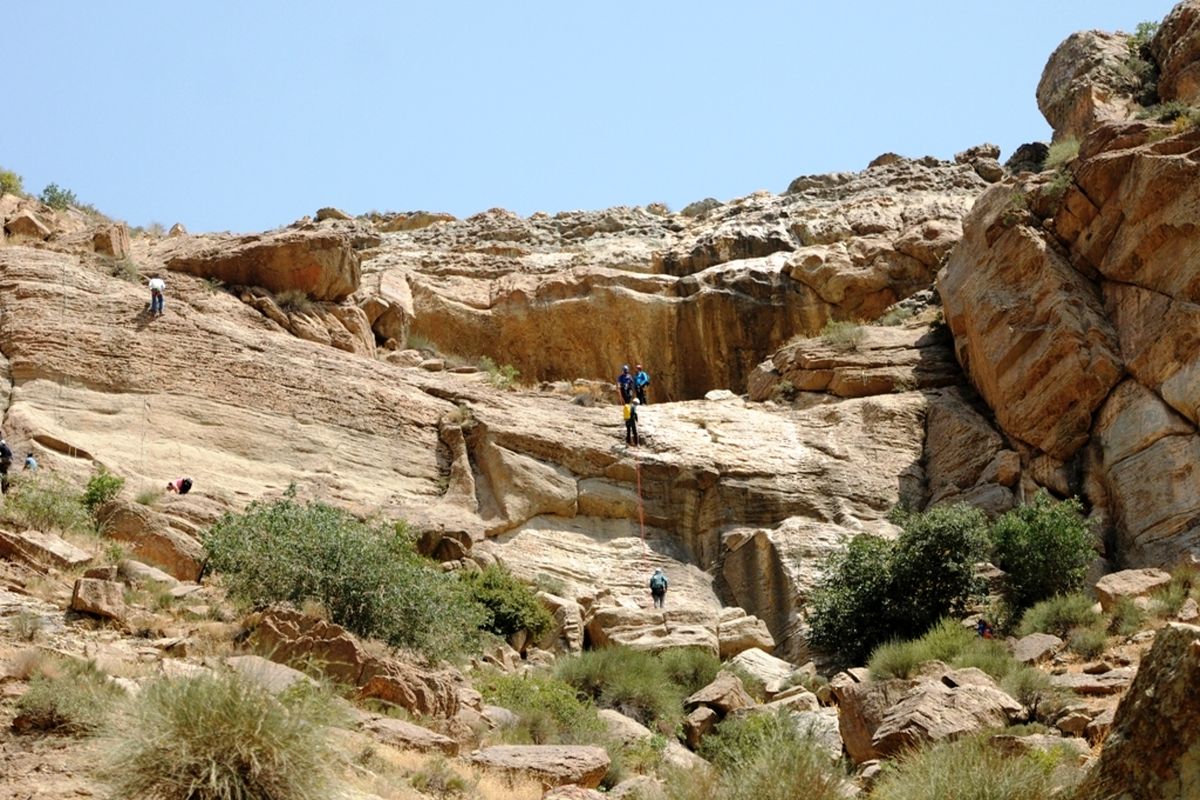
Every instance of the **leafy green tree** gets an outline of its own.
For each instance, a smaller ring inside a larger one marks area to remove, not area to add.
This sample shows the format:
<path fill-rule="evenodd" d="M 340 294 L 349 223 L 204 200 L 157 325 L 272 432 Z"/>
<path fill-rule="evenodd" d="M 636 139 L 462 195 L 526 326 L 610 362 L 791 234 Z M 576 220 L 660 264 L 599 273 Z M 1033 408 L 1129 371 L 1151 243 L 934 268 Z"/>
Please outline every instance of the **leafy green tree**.
<path fill-rule="evenodd" d="M 71 190 L 60 187 L 54 183 L 50 183 L 43 190 L 38 199 L 43 203 L 57 210 L 62 210 L 79 204 L 76 196 Z"/>
<path fill-rule="evenodd" d="M 23 195 L 23 180 L 21 176 L 13 171 L 0 168 L 0 196 L 7 194 Z"/>
<path fill-rule="evenodd" d="M 506 639 L 522 630 L 527 630 L 536 641 L 548 631 L 553 622 L 549 613 L 537 598 L 534 592 L 504 568 L 496 565 L 492 565 L 479 572 L 465 572 L 462 577 L 469 597 L 481 607 L 483 616 L 481 627 Z"/>
<path fill-rule="evenodd" d="M 1003 594 L 1015 617 L 1022 611 L 1041 601 L 1080 590 L 1088 567 L 1094 556 L 1091 534 L 1081 512 L 1081 505 L 1077 499 L 1056 501 L 1043 491 L 1038 491 L 1032 502 L 1009 511 L 993 523 L 991 534 L 995 564 L 1006 572 Z"/>

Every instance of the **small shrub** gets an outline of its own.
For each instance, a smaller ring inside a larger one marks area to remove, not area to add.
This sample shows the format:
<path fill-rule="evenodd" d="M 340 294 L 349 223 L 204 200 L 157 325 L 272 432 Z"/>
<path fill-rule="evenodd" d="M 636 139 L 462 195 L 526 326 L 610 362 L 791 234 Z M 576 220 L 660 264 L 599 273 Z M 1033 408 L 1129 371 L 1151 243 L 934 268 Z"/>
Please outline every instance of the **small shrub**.
<path fill-rule="evenodd" d="M 127 282 L 140 285 L 142 281 L 141 275 L 135 262 L 128 258 L 113 259 L 109 265 L 108 271 L 111 276 Z"/>
<path fill-rule="evenodd" d="M 1064 167 L 1078 156 L 1080 145 L 1079 139 L 1070 137 L 1051 144 L 1046 158 L 1043 164 L 1043 170 L 1058 170 Z"/>
<path fill-rule="evenodd" d="M 252 680 L 230 672 L 179 679 L 162 679 L 146 686 L 126 713 L 119 715 L 108 733 L 102 774 L 117 797 L 151 797 L 163 800 L 230 800 L 261 797 L 276 800 L 322 800 L 329 796 L 329 779 L 336 759 L 326 740 L 326 725 L 334 708 L 328 697 L 315 689 L 298 687 L 274 697 Z"/>
<path fill-rule="evenodd" d="M 520 720 L 518 727 L 505 733 L 507 738 L 518 743 L 549 744 L 591 744 L 603 734 L 604 726 L 592 703 L 580 699 L 574 687 L 563 681 L 545 674 L 508 675 L 498 674 L 485 674 L 474 681 L 475 687 L 488 702 L 508 709 L 517 714 Z"/>
<path fill-rule="evenodd" d="M 912 751 L 891 764 L 882 774 L 871 793 L 871 800 L 977 800 L 1038 800 L 1057 795 L 1061 784 L 1069 787 L 1079 780 L 1078 773 L 1056 769 L 1062 765 L 1061 756 L 1030 755 L 1009 756 L 990 744 L 985 735 L 938 743 Z"/>
<path fill-rule="evenodd" d="M 496 388 L 507 390 L 515 386 L 519 378 L 520 372 L 511 364 L 498 365 L 493 359 L 487 356 L 479 358 L 479 367 L 487 374 L 489 382 Z"/>
<path fill-rule="evenodd" d="M 1147 119 L 1162 123 L 1171 123 L 1182 118 L 1189 118 L 1198 110 L 1184 102 L 1176 100 L 1153 105 L 1139 111 L 1136 116 L 1140 119 Z"/>
<path fill-rule="evenodd" d="M 893 641 L 877 646 L 869 658 L 868 665 L 872 679 L 881 680 L 894 678 L 906 679 L 915 674 L 925 659 L 925 654 L 917 641 Z"/>
<path fill-rule="evenodd" d="M 435 758 L 411 774 L 408 779 L 412 787 L 423 794 L 443 800 L 447 798 L 466 797 L 474 792 L 475 784 L 454 770 L 445 758 Z"/>
<path fill-rule="evenodd" d="M 209 294 L 216 294 L 224 291 L 226 288 L 224 281 L 214 277 L 208 277 L 203 280 L 204 287 Z"/>
<path fill-rule="evenodd" d="M 23 181 L 21 176 L 13 171 L 0 168 L 0 196 L 7 194 L 14 194 L 20 196 L 24 196 Z"/>
<path fill-rule="evenodd" d="M 18 700 L 17 707 L 23 726 L 39 730 L 78 735 L 94 732 L 103 724 L 116 702 L 125 694 L 90 662 L 56 659 L 42 663 L 33 677 L 27 690 Z"/>
<path fill-rule="evenodd" d="M 552 627 L 553 619 L 531 589 L 512 575 L 509 571 L 497 565 L 491 565 L 479 572 L 464 572 L 461 577 L 467 588 L 467 595 L 482 608 L 483 617 L 480 628 L 507 639 L 522 630 L 528 631 L 534 640 L 538 640 Z"/>
<path fill-rule="evenodd" d="M 721 668 L 721 661 L 709 651 L 694 647 L 670 648 L 659 653 L 657 657 L 670 683 L 679 687 L 684 696 L 690 695 L 712 682 Z"/>
<path fill-rule="evenodd" d="M 63 188 L 54 183 L 50 183 L 42 191 L 38 199 L 43 203 L 57 210 L 63 210 L 69 207 L 79 205 L 79 201 L 74 193 L 68 189 Z"/>
<path fill-rule="evenodd" d="M 952 618 L 946 618 L 919 639 L 905 642 L 893 642 L 879 646 L 872 654 L 868 665 L 875 679 L 910 677 L 918 672 L 920 665 L 930 661 L 940 661 L 954 668 L 976 667 L 999 681 L 1018 667 L 1005 645 L 999 641 L 984 639 Z"/>
<path fill-rule="evenodd" d="M 44 618 L 35 612 L 27 609 L 17 612 L 9 621 L 9 628 L 13 635 L 22 641 L 31 642 L 35 640 L 44 625 Z"/>
<path fill-rule="evenodd" d="M 94 513 L 98 507 L 115 498 L 124 487 L 125 479 L 110 472 L 105 467 L 101 466 L 96 474 L 89 479 L 82 498 L 83 505 L 89 514 Z"/>
<path fill-rule="evenodd" d="M 1104 628 L 1096 626 L 1076 628 L 1071 634 L 1067 644 L 1068 649 L 1086 659 L 1092 659 L 1104 652 L 1107 644 L 1107 633 Z"/>
<path fill-rule="evenodd" d="M 135 497 L 135 502 L 141 505 L 152 506 L 156 504 L 161 498 L 163 494 L 162 490 L 155 487 L 148 487 L 139 491 Z"/>
<path fill-rule="evenodd" d="M 1063 169 L 1058 170 L 1052 180 L 1047 183 L 1044 188 L 1044 192 L 1051 198 L 1055 200 L 1061 200 L 1065 194 L 1067 189 L 1072 185 L 1073 177 L 1069 170 Z"/>
<path fill-rule="evenodd" d="M 1113 607 L 1110 613 L 1111 618 L 1109 626 L 1109 630 L 1113 633 L 1120 636 L 1129 636 L 1139 631 L 1145 625 L 1147 613 L 1141 608 L 1129 597 L 1119 597 Z"/>
<path fill-rule="evenodd" d="M 861 324 L 851 321 L 837 321 L 831 320 L 821 330 L 819 337 L 822 341 L 837 350 L 856 350 L 863 338 L 865 332 Z"/>
<path fill-rule="evenodd" d="M 428 337 L 420 334 L 410 333 L 406 339 L 405 345 L 406 349 L 415 349 L 430 354 L 438 354 L 438 349 L 434 342 Z"/>
<path fill-rule="evenodd" d="M 286 289 L 275 294 L 274 299 L 277 306 L 286 313 L 295 313 L 302 314 L 311 311 L 313 302 L 304 290 L 294 289 Z"/>
<path fill-rule="evenodd" d="M 1003 588 L 1005 599 L 1014 612 L 1026 609 L 1038 602 L 1060 594 L 1068 594 L 1081 588 L 1088 565 L 1094 556 L 1091 537 L 1078 500 L 1053 501 L 1044 491 L 1039 491 L 1032 502 L 1007 512 L 994 523 L 991 531 L 996 565 L 1006 572 Z"/>
<path fill-rule="evenodd" d="M 1060 595 L 1038 602 L 1024 613 L 1018 631 L 1020 637 L 1039 632 L 1051 634 L 1065 639 L 1073 629 L 1080 627 L 1091 627 L 1099 621 L 1100 617 L 1093 608 L 1094 602 L 1085 595 L 1079 593 Z"/>
<path fill-rule="evenodd" d="M 795 398 L 797 394 L 797 389 L 791 381 L 787 380 L 781 380 L 772 387 L 771 394 L 771 399 L 777 403 L 788 402 Z"/>
<path fill-rule="evenodd" d="M 978 668 L 996 680 L 1001 680 L 1019 666 L 1003 642 L 992 639 L 984 639 L 976 636 L 968 647 L 951 661 L 951 665 L 957 668 Z"/>
<path fill-rule="evenodd" d="M 567 597 L 569 589 L 567 583 L 563 579 L 545 572 L 539 572 L 534 577 L 534 586 L 537 591 L 545 592 L 558 597 Z"/>
<path fill-rule="evenodd" d="M 559 662 L 555 671 L 556 677 L 570 685 L 578 692 L 601 708 L 611 708 L 648 726 L 660 720 L 673 724 L 681 717 L 683 694 L 682 687 L 670 681 L 662 663 L 655 655 L 622 647 L 607 647 L 582 653 Z"/>
<path fill-rule="evenodd" d="M 86 532 L 92 529 L 91 519 L 78 494 L 78 488 L 59 476 L 40 470 L 30 476 L 22 475 L 12 480 L 12 486 L 5 499 L 3 513 L 6 518 L 25 527 L 41 531 Z"/>
<path fill-rule="evenodd" d="M 323 503 L 299 504 L 291 489 L 285 497 L 271 504 L 254 502 L 242 513 L 227 513 L 203 535 L 211 569 L 221 573 L 231 597 L 256 606 L 285 600 L 297 604 L 313 599 L 325 605 L 333 621 L 361 635 L 379 637 L 394 646 L 407 646 L 432 656 L 444 657 L 465 651 L 475 643 L 481 616 L 478 606 L 467 596 L 465 583 L 418 555 L 404 525 L 368 524 Z"/>
<path fill-rule="evenodd" d="M 884 326 L 898 326 L 915 316 L 916 312 L 914 308 L 901 306 L 895 306 L 884 313 L 878 320 L 878 324 Z"/>

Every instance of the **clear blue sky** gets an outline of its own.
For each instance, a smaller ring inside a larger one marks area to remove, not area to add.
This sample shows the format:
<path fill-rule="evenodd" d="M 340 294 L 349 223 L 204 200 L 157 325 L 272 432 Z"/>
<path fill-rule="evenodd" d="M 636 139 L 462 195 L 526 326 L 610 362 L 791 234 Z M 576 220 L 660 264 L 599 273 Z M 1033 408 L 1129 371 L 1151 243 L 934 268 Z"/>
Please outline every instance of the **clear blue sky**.
<path fill-rule="evenodd" d="M 350 211 L 428 209 L 465 216 L 497 205 L 521 213 L 667 202 L 674 209 L 707 195 L 726 200 L 763 188 L 781 192 L 796 175 L 861 169 L 881 151 L 944 157 L 984 140 L 998 143 L 1005 159 L 1018 144 L 1050 136 L 1033 96 L 1050 51 L 1071 32 L 1087 28 L 1132 30 L 1138 21 L 1163 18 L 1173 0 L 1014 0 L 1003 4 L 956 0 L 796 2 L 380 2 L 84 2 L 0 0 L 5 71 L 0 165 L 22 174 L 30 191 L 55 181 L 106 212 L 134 224 L 183 222 L 190 230 L 252 231 L 280 225 L 328 204 Z"/>

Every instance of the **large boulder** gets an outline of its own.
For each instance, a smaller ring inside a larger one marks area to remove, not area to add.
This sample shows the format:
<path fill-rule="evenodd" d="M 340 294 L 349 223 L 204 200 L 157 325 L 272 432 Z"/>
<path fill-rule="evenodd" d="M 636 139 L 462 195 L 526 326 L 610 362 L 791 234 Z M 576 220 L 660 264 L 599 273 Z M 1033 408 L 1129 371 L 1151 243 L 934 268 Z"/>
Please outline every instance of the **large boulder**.
<path fill-rule="evenodd" d="M 14 240 L 23 238 L 37 240 L 45 240 L 51 235 L 52 231 L 35 213 L 27 209 L 19 212 L 8 219 L 3 226 L 5 230 Z"/>
<path fill-rule="evenodd" d="M 964 680 L 952 673 L 937 681 L 923 681 L 909 691 L 887 710 L 872 738 L 872 748 L 882 756 L 892 756 L 925 743 L 944 740 L 992 728 L 1002 728 L 1024 717 L 1025 710 L 1021 704 L 981 676 L 971 676 Z"/>
<path fill-rule="evenodd" d="M 124 603 L 124 585 L 118 582 L 87 578 L 81 578 L 75 581 L 70 606 L 72 611 L 106 619 L 121 620 L 126 616 L 127 609 Z"/>
<path fill-rule="evenodd" d="M 33 530 L 14 532 L 0 530 L 0 556 L 41 568 L 75 569 L 89 564 L 93 558 L 91 554 L 72 544 L 56 534 Z"/>
<path fill-rule="evenodd" d="M 727 607 L 720 610 L 717 630 L 719 653 L 721 659 L 726 660 L 746 651 L 755 650 L 761 652 L 773 650 L 775 642 L 765 622 L 737 607 Z"/>
<path fill-rule="evenodd" d="M 730 660 L 731 664 L 741 669 L 761 682 L 766 692 L 771 695 L 780 693 L 786 688 L 789 680 L 796 670 L 791 663 L 773 656 L 761 649 L 749 649 L 742 652 Z"/>
<path fill-rule="evenodd" d="M 99 507 L 96 512 L 97 521 L 104 536 L 127 544 L 138 559 L 160 567 L 177 579 L 187 581 L 197 580 L 204 557 L 203 547 L 192 536 L 173 527 L 171 518 L 144 505 L 119 499 L 115 499 Z"/>
<path fill-rule="evenodd" d="M 484 748 L 471 754 L 469 761 L 481 767 L 523 777 L 532 776 L 547 787 L 575 784 L 591 790 L 597 787 L 610 766 L 610 758 L 603 748 L 591 746 L 544 745 L 504 745 Z"/>
<path fill-rule="evenodd" d="M 593 647 L 600 647 L 613 644 L 654 652 L 677 647 L 698 647 L 714 654 L 719 653 L 719 642 L 717 634 L 718 615 L 715 609 L 690 608 L 645 609 L 620 606 L 604 606 L 592 609 L 586 623 L 587 637 Z"/>
<path fill-rule="evenodd" d="M 1159 97 L 1164 101 L 1178 101 L 1193 105 L 1200 103 L 1200 3 L 1195 0 L 1185 0 L 1176 5 L 1162 22 L 1160 27 L 1150 44 L 1150 49 L 1159 68 L 1157 87 Z"/>
<path fill-rule="evenodd" d="M 459 751 L 459 743 L 454 739 L 407 721 L 390 717 L 369 716 L 360 722 L 360 728 L 381 742 L 405 750 L 415 750 L 421 752 L 439 752 L 449 756 L 456 756 Z"/>
<path fill-rule="evenodd" d="M 1173 623 L 1160 630 L 1150 651 L 1143 659 L 1133 685 L 1120 702 L 1097 764 L 1089 773 L 1079 793 L 1079 797 L 1119 797 L 1131 800 L 1181 800 L 1200 796 L 1200 698 L 1195 689 L 1200 682 L 1200 627 Z"/>
<path fill-rule="evenodd" d="M 913 681 L 896 679 L 863 683 L 842 682 L 834 689 L 839 715 L 839 730 L 847 752 L 854 763 L 859 764 L 880 758 L 882 754 L 877 749 L 874 742 L 875 733 L 884 720 L 889 709 L 897 703 L 917 684 Z"/>
<path fill-rule="evenodd" d="M 1131 599 L 1148 596 L 1158 589 L 1166 587 L 1171 581 L 1171 575 L 1163 570 L 1154 568 L 1117 571 L 1104 576 L 1095 585 L 1095 590 L 1103 611 L 1107 613 L 1112 611 L 1121 597 Z"/>
<path fill-rule="evenodd" d="M 1129 56 L 1128 44 L 1129 38 L 1126 34 L 1095 31 L 1085 31 L 1072 34 L 1053 52 L 1044 68 L 1037 90 L 1038 107 L 1054 131 L 1056 139 L 1081 138 L 1099 122 L 1127 119 L 1137 107 L 1133 94 L 1138 90 L 1136 80 L 1125 66 Z"/>
<path fill-rule="evenodd" d="M 756 701 L 746 691 L 740 678 L 732 672 L 721 670 L 711 683 L 692 694 L 684 702 L 685 708 L 690 710 L 698 706 L 707 706 L 723 716 L 737 710 L 754 706 Z"/>
<path fill-rule="evenodd" d="M 229 285 L 260 286 L 273 292 L 300 291 L 317 300 L 341 301 L 358 289 L 360 280 L 360 259 L 349 238 L 344 234 L 325 228 L 295 230 L 289 229 L 264 234 L 239 237 L 164 239 L 175 247 L 165 255 L 166 266 L 171 270 L 220 280 Z"/>

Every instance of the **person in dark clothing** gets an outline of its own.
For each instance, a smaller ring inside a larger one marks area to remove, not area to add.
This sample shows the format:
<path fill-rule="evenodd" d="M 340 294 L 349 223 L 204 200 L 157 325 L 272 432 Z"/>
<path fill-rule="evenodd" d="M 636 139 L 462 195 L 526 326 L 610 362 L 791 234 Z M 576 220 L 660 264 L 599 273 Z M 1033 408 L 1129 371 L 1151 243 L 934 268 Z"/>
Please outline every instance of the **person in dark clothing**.
<path fill-rule="evenodd" d="M 668 587 L 668 580 L 661 568 L 656 568 L 650 580 L 649 585 L 653 601 L 654 608 L 664 608 L 665 596 Z"/>
<path fill-rule="evenodd" d="M 626 430 L 626 443 L 637 447 L 640 443 L 637 427 L 637 412 L 638 400 L 635 398 L 623 405 L 623 413 Z"/>
<path fill-rule="evenodd" d="M 617 384 L 624 404 L 629 404 L 634 395 L 634 378 L 630 373 L 630 369 L 628 365 L 624 365 L 622 373 L 617 380 Z"/>
<path fill-rule="evenodd" d="M 634 379 L 637 398 L 642 406 L 647 404 L 646 393 L 646 389 L 650 382 L 650 377 L 639 363 L 636 367 L 637 372 Z"/>
<path fill-rule="evenodd" d="M 0 436 L 0 492 L 7 493 L 9 486 L 9 479 L 8 474 L 12 464 L 13 455 L 10 448 L 4 439 Z"/>

